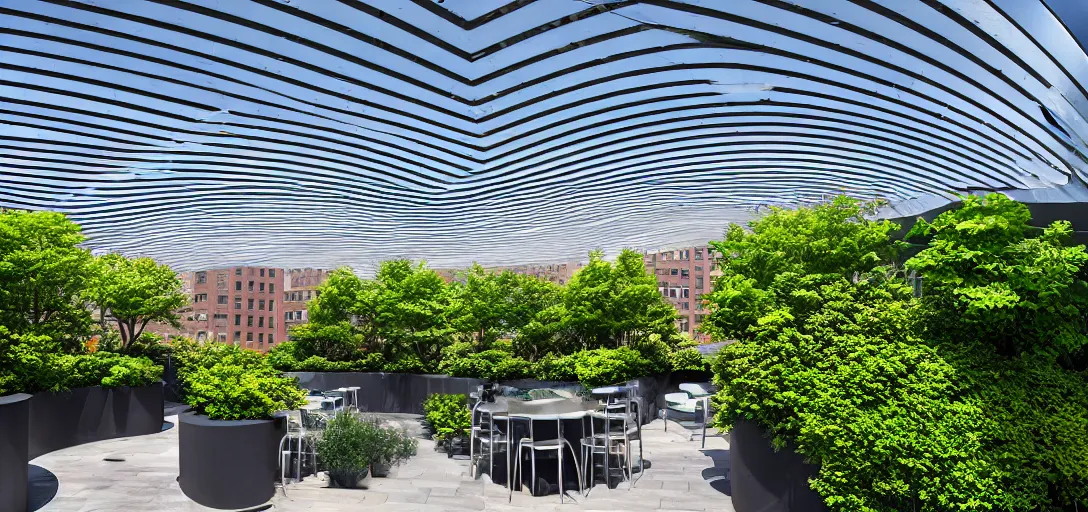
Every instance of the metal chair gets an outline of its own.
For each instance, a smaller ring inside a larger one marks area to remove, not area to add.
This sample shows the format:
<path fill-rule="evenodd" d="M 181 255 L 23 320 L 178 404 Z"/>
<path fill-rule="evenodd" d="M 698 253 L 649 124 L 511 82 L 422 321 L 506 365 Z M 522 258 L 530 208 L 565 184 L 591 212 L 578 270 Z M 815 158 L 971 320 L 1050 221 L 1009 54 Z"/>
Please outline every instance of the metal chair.
<path fill-rule="evenodd" d="M 638 439 L 640 447 L 639 464 L 640 474 L 644 474 L 642 455 L 642 442 L 638 415 L 638 401 L 630 396 L 606 400 L 590 417 L 590 437 L 582 437 L 581 444 L 583 459 L 583 472 L 589 479 L 590 491 L 595 482 L 596 466 L 596 456 L 603 456 L 602 466 L 604 470 L 606 485 L 611 481 L 612 471 L 610 460 L 614 455 L 620 462 L 616 469 L 620 471 L 621 479 L 627 479 L 630 490 L 635 485 L 631 452 L 632 441 Z M 602 429 L 596 429 L 599 421 Z M 626 473 L 622 466 L 626 463 Z"/>
<path fill-rule="evenodd" d="M 690 426 L 701 427 L 702 431 L 702 447 L 705 448 L 705 435 L 707 420 L 706 405 L 709 399 L 705 398 L 692 398 L 687 392 L 667 393 L 664 398 L 666 403 L 664 411 L 665 431 L 667 432 L 670 411 L 683 415 L 689 415 L 702 418 L 701 424 L 688 421 L 677 421 L 680 425 L 686 429 Z M 689 441 L 697 434 L 689 431 Z"/>
<path fill-rule="evenodd" d="M 710 398 L 714 392 L 712 386 L 708 383 L 682 383 L 677 387 L 681 390 L 689 394 L 691 398 L 704 401 L 702 409 L 703 414 L 702 427 L 702 448 L 705 448 L 706 428 L 709 422 L 710 408 Z"/>
<path fill-rule="evenodd" d="M 560 502 L 562 503 L 565 496 L 563 474 L 563 456 L 564 448 L 568 448 L 577 461 L 578 454 L 574 451 L 573 445 L 562 436 L 562 421 L 566 419 L 583 419 L 586 413 L 584 405 L 579 401 L 560 399 L 537 400 L 546 404 L 527 405 L 521 401 L 511 401 L 508 405 L 508 416 L 511 420 L 510 435 L 513 435 L 513 420 L 518 419 L 526 420 L 529 426 L 529 436 L 519 439 L 513 468 L 514 480 L 509 482 L 509 501 L 512 501 L 514 481 L 521 482 L 521 462 L 523 450 L 529 449 L 531 462 L 531 493 L 536 496 L 536 452 L 556 452 L 558 461 L 558 479 Z M 556 417 L 557 439 L 537 440 L 535 436 L 533 424 L 534 420 L 543 415 Z M 579 486 L 579 494 L 584 493 L 584 488 L 581 468 L 575 463 Z"/>
<path fill-rule="evenodd" d="M 497 449 L 505 450 L 506 442 L 506 435 L 501 431 L 493 420 L 496 410 L 479 408 L 485 401 L 478 400 L 472 409 L 471 416 L 473 425 L 470 434 L 470 476 L 478 478 L 478 457 L 484 456 L 484 447 L 486 446 L 486 455 L 489 459 L 488 466 L 488 473 L 493 479 L 494 461 L 494 454 Z M 477 442 L 480 446 L 480 450 L 476 450 Z"/>
<path fill-rule="evenodd" d="M 280 485 L 287 496 L 287 474 L 288 468 L 291 464 L 292 457 L 297 455 L 295 473 L 295 481 L 302 481 L 301 470 L 304 451 L 303 443 L 306 438 L 306 431 L 302 421 L 301 411 L 297 410 L 279 412 L 279 415 L 287 422 L 287 432 L 281 439 L 279 445 Z M 293 440 L 295 447 L 291 447 Z"/>

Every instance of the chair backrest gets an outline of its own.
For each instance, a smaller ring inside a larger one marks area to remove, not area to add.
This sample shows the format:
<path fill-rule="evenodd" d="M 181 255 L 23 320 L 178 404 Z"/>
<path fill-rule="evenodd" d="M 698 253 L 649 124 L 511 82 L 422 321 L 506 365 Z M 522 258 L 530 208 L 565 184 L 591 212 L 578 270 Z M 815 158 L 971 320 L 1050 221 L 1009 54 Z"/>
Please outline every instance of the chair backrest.
<path fill-rule="evenodd" d="M 680 390 L 685 391 L 693 397 L 701 397 L 713 394 L 710 387 L 709 383 L 683 383 L 678 386 Z"/>
<path fill-rule="evenodd" d="M 668 403 L 677 404 L 684 404 L 688 403 L 693 400 L 691 396 L 686 392 L 679 392 L 677 393 L 669 393 L 664 396 L 664 400 Z"/>

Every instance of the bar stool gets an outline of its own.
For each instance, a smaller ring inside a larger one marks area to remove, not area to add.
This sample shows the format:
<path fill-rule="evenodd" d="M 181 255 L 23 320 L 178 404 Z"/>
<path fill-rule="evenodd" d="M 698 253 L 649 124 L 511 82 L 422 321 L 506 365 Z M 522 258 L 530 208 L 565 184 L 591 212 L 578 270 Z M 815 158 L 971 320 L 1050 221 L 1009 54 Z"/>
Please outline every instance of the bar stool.
<path fill-rule="evenodd" d="M 357 386 L 348 386 L 350 387 L 339 388 L 338 391 L 341 391 L 344 395 L 346 401 L 350 395 L 350 404 L 345 404 L 349 407 L 351 407 L 358 411 L 358 398 L 357 391 L 361 388 Z"/>

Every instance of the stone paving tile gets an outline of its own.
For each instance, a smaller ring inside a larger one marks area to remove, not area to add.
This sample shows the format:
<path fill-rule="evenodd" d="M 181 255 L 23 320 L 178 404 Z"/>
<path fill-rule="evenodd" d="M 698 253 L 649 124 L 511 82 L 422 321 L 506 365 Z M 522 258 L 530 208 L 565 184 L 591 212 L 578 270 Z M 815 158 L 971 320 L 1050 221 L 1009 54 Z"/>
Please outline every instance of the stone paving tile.
<path fill-rule="evenodd" d="M 287 496 L 279 489 L 272 501 L 275 511 L 334 512 L 350 510 L 420 512 L 479 510 L 506 512 L 627 511 L 668 510 L 734 512 L 730 498 L 722 491 L 728 488 L 728 442 L 720 437 L 708 437 L 705 450 L 700 448 L 700 440 L 688 441 L 682 428 L 671 423 L 665 433 L 661 419 L 643 427 L 643 454 L 649 465 L 630 490 L 626 481 L 611 489 L 598 482 L 587 497 L 579 496 L 576 488 L 561 505 L 557 495 L 535 497 L 516 491 L 510 499 L 506 488 L 492 483 L 486 473 L 477 480 L 468 476 L 468 461 L 450 458 L 434 449 L 434 443 L 421 438 L 418 455 L 394 470 L 388 478 L 372 478 L 367 489 L 329 489 L 326 477 L 311 477 L 288 486 Z M 210 512 L 185 497 L 176 483 L 178 455 L 177 427 L 159 434 L 99 442 L 74 447 L 42 456 L 32 462 L 55 473 L 59 481 L 58 495 L 41 510 L 47 512 L 129 511 L 134 512 Z M 419 433 L 418 415 L 388 415 L 393 419 Z M 122 457 L 124 462 L 103 462 L 104 457 Z"/>

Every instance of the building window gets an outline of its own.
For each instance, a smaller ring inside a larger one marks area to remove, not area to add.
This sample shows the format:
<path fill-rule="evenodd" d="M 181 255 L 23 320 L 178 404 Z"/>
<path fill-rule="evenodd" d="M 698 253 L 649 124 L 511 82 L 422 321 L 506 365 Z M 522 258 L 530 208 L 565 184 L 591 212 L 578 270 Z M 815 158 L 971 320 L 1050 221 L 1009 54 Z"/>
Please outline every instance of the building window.
<path fill-rule="evenodd" d="M 274 343 L 273 333 L 269 333 L 268 336 L 268 344 L 271 345 Z"/>
<path fill-rule="evenodd" d="M 275 269 L 269 269 L 269 277 L 274 278 L 276 277 L 276 273 Z"/>
<path fill-rule="evenodd" d="M 670 274 L 675 276 L 679 274 L 679 269 L 674 268 L 670 270 Z"/>
<path fill-rule="evenodd" d="M 269 286 L 269 293 L 275 293 L 275 285 L 274 283 L 270 283 Z"/>
<path fill-rule="evenodd" d="M 235 342 L 239 342 L 241 339 L 241 332 L 239 331 L 235 331 L 234 334 L 233 341 Z"/>
<path fill-rule="evenodd" d="M 248 310 L 253 310 L 254 308 L 254 299 L 248 299 Z"/>
<path fill-rule="evenodd" d="M 263 317 L 258 317 L 258 327 L 263 328 L 264 326 L 264 317 L 262 316 Z"/>
<path fill-rule="evenodd" d="M 701 272 L 703 271 L 703 267 L 701 266 L 695 266 L 695 271 L 697 272 Z"/>
<path fill-rule="evenodd" d="M 236 296 L 234 300 L 234 308 L 237 309 L 241 309 L 242 307 L 242 298 Z"/>
<path fill-rule="evenodd" d="M 294 313 L 290 311 L 286 311 L 288 312 L 285 312 L 285 321 L 289 321 L 292 320 L 293 314 Z"/>
<path fill-rule="evenodd" d="M 218 296 L 217 297 L 217 304 L 225 305 L 228 304 L 228 296 L 224 295 L 220 295 Z"/>
<path fill-rule="evenodd" d="M 246 341 L 250 341 L 249 342 L 253 341 L 253 333 L 251 332 L 247 332 L 246 335 Z"/>
<path fill-rule="evenodd" d="M 265 308 L 265 300 L 259 300 L 258 303 L 258 310 L 262 310 L 262 312 Z"/>
<path fill-rule="evenodd" d="M 208 298 L 207 294 L 196 294 L 194 297 L 194 302 L 205 302 L 209 299 Z"/>
<path fill-rule="evenodd" d="M 235 288 L 236 291 L 241 291 L 242 289 L 242 282 L 240 281 L 236 281 L 235 284 L 236 285 Z"/>
<path fill-rule="evenodd" d="M 264 333 L 259 333 L 258 336 L 258 342 L 260 346 L 263 346 L 264 342 Z"/>
<path fill-rule="evenodd" d="M 274 311 L 275 300 L 269 300 L 269 311 Z"/>
<path fill-rule="evenodd" d="M 681 303 L 681 306 L 683 310 L 689 310 L 690 308 L 690 302 L 686 301 Z"/>
<path fill-rule="evenodd" d="M 207 273 L 205 272 L 198 272 L 196 275 L 197 280 L 197 284 L 203 284 L 207 282 Z"/>
<path fill-rule="evenodd" d="M 235 269 L 235 275 L 237 276 L 241 276 L 243 273 L 243 271 L 241 267 L 239 267 Z"/>
<path fill-rule="evenodd" d="M 234 325 L 239 326 L 241 325 L 241 315 L 236 314 L 235 316 L 235 320 Z"/>
<path fill-rule="evenodd" d="M 690 274 L 688 269 L 682 269 L 680 272 L 681 277 L 683 278 L 687 278 L 691 275 Z"/>
<path fill-rule="evenodd" d="M 704 286 L 704 277 L 700 276 L 696 278 L 696 288 L 701 290 Z"/>
<path fill-rule="evenodd" d="M 217 337 L 219 342 L 224 343 L 227 341 L 227 334 L 225 333 L 219 333 Z"/>
<path fill-rule="evenodd" d="M 264 276 L 265 278 L 265 268 L 264 270 L 263 268 L 259 270 L 259 276 L 263 278 Z"/>
<path fill-rule="evenodd" d="M 265 292 L 265 288 L 266 286 L 264 282 L 261 282 L 259 285 L 259 291 L 260 293 L 264 293 Z"/>
<path fill-rule="evenodd" d="M 689 298 L 690 289 L 687 287 L 683 287 L 682 290 L 682 298 Z"/>
<path fill-rule="evenodd" d="M 695 260 L 702 260 L 703 258 L 703 253 L 702 249 L 696 249 L 695 254 Z"/>
<path fill-rule="evenodd" d="M 249 292 L 253 292 L 254 288 L 254 281 L 249 281 L 248 284 L 248 290 Z"/>
<path fill-rule="evenodd" d="M 269 328 L 273 328 L 275 327 L 274 322 L 274 318 L 273 316 L 269 316 L 268 319 L 268 326 Z"/>
<path fill-rule="evenodd" d="M 248 316 L 247 319 L 247 326 L 252 327 L 253 325 L 253 316 Z"/>

